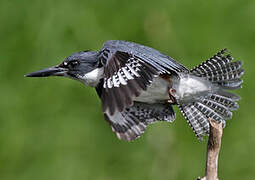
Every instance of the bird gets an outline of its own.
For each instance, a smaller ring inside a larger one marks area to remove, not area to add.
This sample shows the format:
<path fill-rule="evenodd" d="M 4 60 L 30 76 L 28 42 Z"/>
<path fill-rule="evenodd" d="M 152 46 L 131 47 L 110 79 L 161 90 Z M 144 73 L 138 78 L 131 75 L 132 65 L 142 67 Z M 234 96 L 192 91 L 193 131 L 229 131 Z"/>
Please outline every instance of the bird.
<path fill-rule="evenodd" d="M 243 80 L 241 78 L 244 73 L 241 61 L 233 61 L 233 58 L 227 49 L 223 49 L 205 61 L 191 69 L 189 69 L 172 58 L 153 48 L 133 42 L 121 40 L 107 40 L 99 51 L 83 51 L 72 54 L 63 60 L 63 62 L 55 66 L 24 75 L 27 77 L 41 77 L 58 76 L 67 77 L 81 82 L 86 86 L 94 87 L 101 101 L 101 105 L 105 120 L 109 123 L 113 132 L 115 132 L 118 138 L 127 141 L 131 141 L 140 137 L 145 131 L 147 126 L 158 121 L 174 122 L 176 115 L 172 106 L 177 106 L 198 139 L 203 140 L 203 137 L 209 134 L 210 129 L 209 118 L 213 119 L 224 127 L 227 120 L 232 118 L 232 111 L 239 109 L 238 101 L 241 97 L 231 92 L 231 91 L 242 87 Z"/>

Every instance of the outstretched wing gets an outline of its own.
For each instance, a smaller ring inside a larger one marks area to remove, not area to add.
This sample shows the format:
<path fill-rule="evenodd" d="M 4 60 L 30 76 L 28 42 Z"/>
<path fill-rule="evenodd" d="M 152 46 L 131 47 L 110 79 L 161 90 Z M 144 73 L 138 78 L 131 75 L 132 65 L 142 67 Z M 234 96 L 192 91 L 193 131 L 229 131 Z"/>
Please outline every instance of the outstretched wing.
<path fill-rule="evenodd" d="M 171 105 L 167 103 L 165 104 L 151 104 L 141 103 L 135 102 L 134 105 L 129 108 L 125 108 L 122 112 L 117 112 L 113 115 L 109 115 L 108 113 L 105 113 L 105 118 L 109 123 L 112 129 L 116 134 L 119 139 L 122 139 L 128 141 L 134 140 L 140 137 L 142 133 L 144 133 L 145 130 L 147 126 L 148 125 L 155 122 L 159 120 L 162 121 L 173 122 L 175 118 L 175 114 Z"/>
<path fill-rule="evenodd" d="M 104 78 L 102 92 L 101 94 L 102 106 L 104 112 L 109 111 L 110 115 L 114 114 L 116 110 L 121 112 L 125 109 L 123 108 L 132 106 L 134 97 L 139 96 L 142 90 L 146 90 L 147 86 L 151 83 L 153 78 L 159 74 L 159 71 L 154 67 L 143 61 L 139 58 L 124 52 L 116 51 L 110 58 L 107 62 L 104 71 Z"/>
<path fill-rule="evenodd" d="M 136 44 L 122 41 L 108 41 L 104 46 L 100 52 L 99 59 L 104 67 L 104 80 L 100 85 L 102 86 L 99 94 L 101 98 L 103 111 L 106 112 L 108 111 L 111 116 L 117 111 L 122 112 L 125 108 L 133 105 L 133 99 L 140 95 L 141 91 L 145 91 L 146 89 L 151 83 L 154 77 L 156 77 L 160 74 L 169 74 L 182 71 L 188 70 L 181 65 L 170 58 L 151 48 Z"/>

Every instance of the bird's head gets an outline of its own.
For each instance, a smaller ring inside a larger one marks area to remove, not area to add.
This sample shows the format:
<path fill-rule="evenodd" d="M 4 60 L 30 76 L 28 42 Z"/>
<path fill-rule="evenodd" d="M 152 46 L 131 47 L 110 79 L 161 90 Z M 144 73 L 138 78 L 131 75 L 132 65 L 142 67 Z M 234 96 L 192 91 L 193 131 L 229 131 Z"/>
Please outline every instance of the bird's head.
<path fill-rule="evenodd" d="M 87 85 L 92 86 L 96 86 L 96 85 L 102 77 L 103 75 L 103 69 L 100 65 L 97 56 L 98 58 L 98 52 L 94 51 L 85 51 L 81 52 L 75 53 L 64 59 L 64 60 L 61 64 L 41 70 L 27 74 L 26 77 L 41 77 L 58 76 L 62 76 L 71 78 L 77 80 L 81 81 Z"/>

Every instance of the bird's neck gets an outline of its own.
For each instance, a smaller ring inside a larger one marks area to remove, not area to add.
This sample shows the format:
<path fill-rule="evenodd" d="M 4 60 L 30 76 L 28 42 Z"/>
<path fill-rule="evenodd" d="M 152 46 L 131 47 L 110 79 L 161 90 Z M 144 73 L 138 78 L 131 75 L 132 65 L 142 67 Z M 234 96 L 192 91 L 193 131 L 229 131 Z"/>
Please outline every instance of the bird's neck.
<path fill-rule="evenodd" d="M 87 73 L 83 76 L 80 76 L 79 79 L 81 81 L 86 85 L 89 86 L 96 87 L 100 81 L 103 77 L 104 69 L 102 66 L 101 68 L 97 68 Z"/>

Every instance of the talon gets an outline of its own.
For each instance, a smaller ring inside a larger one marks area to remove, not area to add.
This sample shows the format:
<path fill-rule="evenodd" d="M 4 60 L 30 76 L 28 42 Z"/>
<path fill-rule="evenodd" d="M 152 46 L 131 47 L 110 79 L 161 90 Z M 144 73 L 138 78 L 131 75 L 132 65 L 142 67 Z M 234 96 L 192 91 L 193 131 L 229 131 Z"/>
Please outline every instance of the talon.
<path fill-rule="evenodd" d="M 176 102 L 174 94 L 175 94 L 176 90 L 172 88 L 170 88 L 169 91 L 169 100 L 167 102 L 171 104 L 175 104 Z"/>
<path fill-rule="evenodd" d="M 170 98 L 167 102 L 171 104 L 173 104 L 175 102 L 171 99 Z"/>
<path fill-rule="evenodd" d="M 171 87 L 169 91 L 170 95 L 174 96 L 174 95 L 176 91 L 176 90 L 172 88 Z"/>

